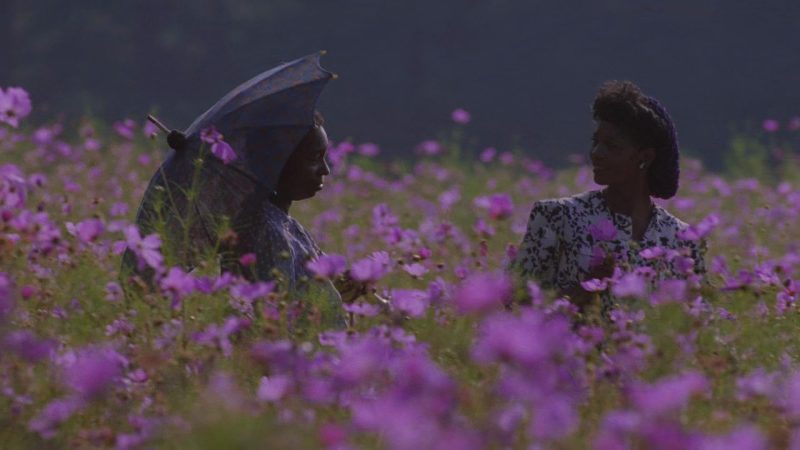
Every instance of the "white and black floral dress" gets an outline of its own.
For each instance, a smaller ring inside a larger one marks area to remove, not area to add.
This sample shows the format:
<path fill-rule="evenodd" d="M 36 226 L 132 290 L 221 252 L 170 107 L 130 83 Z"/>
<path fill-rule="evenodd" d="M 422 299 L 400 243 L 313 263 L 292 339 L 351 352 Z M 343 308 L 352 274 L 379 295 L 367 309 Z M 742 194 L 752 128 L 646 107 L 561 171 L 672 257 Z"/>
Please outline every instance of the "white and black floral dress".
<path fill-rule="evenodd" d="M 526 232 L 511 268 L 524 278 L 532 278 L 545 288 L 566 291 L 585 279 L 590 270 L 593 252 L 599 244 L 613 254 L 617 265 L 632 269 L 638 267 L 652 267 L 658 271 L 657 278 L 685 278 L 688 271 L 701 276 L 705 273 L 705 241 L 679 238 L 680 232 L 689 226 L 659 206 L 654 206 L 650 221 L 641 241 L 632 240 L 632 221 L 630 216 L 611 212 L 600 189 L 586 192 L 570 197 L 537 201 L 533 205 Z M 660 260 L 657 268 L 655 259 L 644 258 L 640 252 L 644 249 L 655 248 L 678 250 L 682 255 L 681 264 L 664 264 Z M 596 224 L 610 221 L 616 230 L 615 236 L 601 243 L 597 242 L 590 229 Z M 688 260 L 692 265 L 687 272 L 686 264 Z M 604 297 L 604 311 L 609 306 Z"/>

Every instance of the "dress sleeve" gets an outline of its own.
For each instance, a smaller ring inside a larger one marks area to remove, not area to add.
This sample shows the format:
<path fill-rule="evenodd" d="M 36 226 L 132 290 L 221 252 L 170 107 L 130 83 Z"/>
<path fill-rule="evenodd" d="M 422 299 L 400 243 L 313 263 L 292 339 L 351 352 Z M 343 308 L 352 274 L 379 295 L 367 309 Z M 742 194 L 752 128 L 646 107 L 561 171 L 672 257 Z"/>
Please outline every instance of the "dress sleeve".
<path fill-rule="evenodd" d="M 518 250 L 512 269 L 516 274 L 523 278 L 533 278 L 546 288 L 556 287 L 556 279 L 561 243 L 562 229 L 563 207 L 552 201 L 538 201 L 533 205 L 527 226 L 527 230 Z"/>

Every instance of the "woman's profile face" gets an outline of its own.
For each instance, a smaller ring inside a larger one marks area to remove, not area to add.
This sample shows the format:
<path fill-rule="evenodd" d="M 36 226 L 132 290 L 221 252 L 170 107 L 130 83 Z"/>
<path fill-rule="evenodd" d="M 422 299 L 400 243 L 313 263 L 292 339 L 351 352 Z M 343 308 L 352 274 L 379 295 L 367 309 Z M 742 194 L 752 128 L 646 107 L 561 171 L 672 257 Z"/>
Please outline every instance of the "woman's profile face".
<path fill-rule="evenodd" d="M 616 126 L 609 122 L 600 120 L 596 122 L 596 127 L 592 136 L 592 147 L 590 153 L 595 183 L 601 185 L 624 184 L 645 172 L 638 166 L 643 162 L 642 155 L 635 143 Z"/>
<path fill-rule="evenodd" d="M 281 196 L 293 201 L 303 200 L 312 197 L 323 187 L 324 177 L 330 174 L 330 169 L 326 161 L 326 153 L 328 146 L 328 139 L 323 126 L 313 128 L 291 155 L 285 165 L 281 174 L 277 189 Z"/>

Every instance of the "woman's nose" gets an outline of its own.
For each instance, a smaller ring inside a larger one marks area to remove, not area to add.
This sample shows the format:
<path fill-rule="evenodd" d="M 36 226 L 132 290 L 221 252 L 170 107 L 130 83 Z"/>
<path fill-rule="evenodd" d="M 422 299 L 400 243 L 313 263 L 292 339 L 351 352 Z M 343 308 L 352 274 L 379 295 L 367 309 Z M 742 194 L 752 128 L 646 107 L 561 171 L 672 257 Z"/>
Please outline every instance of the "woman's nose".
<path fill-rule="evenodd" d="M 321 175 L 326 176 L 330 174 L 330 168 L 328 164 L 327 159 L 323 159 L 323 163 L 320 167 L 320 173 Z"/>

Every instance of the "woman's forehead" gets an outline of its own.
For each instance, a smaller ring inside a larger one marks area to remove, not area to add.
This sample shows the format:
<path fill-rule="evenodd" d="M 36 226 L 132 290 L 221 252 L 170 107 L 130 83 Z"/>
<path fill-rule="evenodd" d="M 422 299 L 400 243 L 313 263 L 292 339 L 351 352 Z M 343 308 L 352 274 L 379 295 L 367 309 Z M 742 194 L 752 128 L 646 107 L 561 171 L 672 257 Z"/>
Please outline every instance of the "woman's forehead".
<path fill-rule="evenodd" d="M 327 135 L 323 127 L 313 127 L 304 141 L 299 150 L 305 153 L 312 153 L 327 149 L 328 143 Z"/>
<path fill-rule="evenodd" d="M 595 134 L 599 137 L 603 137 L 608 139 L 621 140 L 629 141 L 630 140 L 626 133 L 624 133 L 622 129 L 610 122 L 601 120 L 596 122 L 596 127 Z"/>

